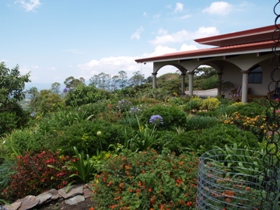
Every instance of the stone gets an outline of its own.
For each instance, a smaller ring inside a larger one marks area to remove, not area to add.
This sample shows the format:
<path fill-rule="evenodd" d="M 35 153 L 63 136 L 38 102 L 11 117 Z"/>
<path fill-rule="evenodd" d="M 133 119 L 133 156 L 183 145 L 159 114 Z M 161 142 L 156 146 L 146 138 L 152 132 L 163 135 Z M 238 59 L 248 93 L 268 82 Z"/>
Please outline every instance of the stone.
<path fill-rule="evenodd" d="M 21 201 L 17 201 L 9 205 L 4 205 L 4 209 L 9 210 L 18 210 L 21 205 Z"/>
<path fill-rule="evenodd" d="M 62 188 L 58 190 L 58 194 L 65 199 L 67 199 L 74 196 L 78 195 L 82 195 L 83 193 L 83 185 L 73 185 L 68 189 L 67 193 L 66 191 L 67 187 Z"/>
<path fill-rule="evenodd" d="M 92 195 L 92 193 L 90 189 L 88 188 L 84 188 L 84 197 L 87 198 L 91 197 Z"/>
<path fill-rule="evenodd" d="M 61 196 L 58 194 L 58 190 L 54 189 L 52 189 L 47 192 L 50 193 L 52 195 L 51 200 L 56 200 Z"/>
<path fill-rule="evenodd" d="M 52 194 L 47 192 L 45 192 L 35 197 L 39 200 L 39 204 L 42 204 L 50 200 L 51 200 L 52 196 Z"/>
<path fill-rule="evenodd" d="M 20 207 L 19 210 L 27 210 L 31 209 L 37 205 L 38 205 L 39 201 L 40 200 L 35 197 L 36 196 L 31 195 L 29 195 L 27 196 L 23 199 Z"/>
<path fill-rule="evenodd" d="M 66 200 L 65 199 L 65 204 L 70 205 L 74 205 L 80 202 L 85 201 L 85 197 L 81 195 L 77 195 L 77 196 L 70 198 Z"/>

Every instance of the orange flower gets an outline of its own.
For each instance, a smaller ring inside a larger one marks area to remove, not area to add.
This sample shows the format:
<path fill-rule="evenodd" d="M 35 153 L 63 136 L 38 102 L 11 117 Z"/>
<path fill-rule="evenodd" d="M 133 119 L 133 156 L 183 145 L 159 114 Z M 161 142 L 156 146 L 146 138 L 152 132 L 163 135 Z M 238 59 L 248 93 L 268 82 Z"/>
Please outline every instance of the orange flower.
<path fill-rule="evenodd" d="M 123 182 L 119 184 L 119 187 L 123 188 L 124 184 Z"/>
<path fill-rule="evenodd" d="M 88 210 L 96 210 L 94 209 L 96 208 L 92 207 Z"/>

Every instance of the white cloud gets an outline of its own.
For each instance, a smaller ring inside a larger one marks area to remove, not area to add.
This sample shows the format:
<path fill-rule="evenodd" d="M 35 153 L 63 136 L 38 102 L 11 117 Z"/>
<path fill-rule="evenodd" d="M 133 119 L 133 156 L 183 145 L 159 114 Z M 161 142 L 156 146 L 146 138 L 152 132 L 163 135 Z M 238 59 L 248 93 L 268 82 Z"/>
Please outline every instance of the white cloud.
<path fill-rule="evenodd" d="M 198 49 L 197 46 L 193 45 L 191 45 L 183 44 L 180 49 L 179 51 L 184 51 L 197 50 Z"/>
<path fill-rule="evenodd" d="M 86 80 L 91 78 L 93 76 L 103 72 L 112 76 L 116 75 L 119 71 L 123 70 L 127 72 L 127 74 L 131 76 L 133 72 L 135 72 L 139 70 L 137 63 L 135 61 L 136 57 L 120 56 L 118 57 L 111 57 L 103 58 L 99 60 L 92 60 L 87 63 L 83 64 L 79 64 L 78 67 L 79 70 L 81 75 L 89 75 L 87 76 L 83 76 Z"/>
<path fill-rule="evenodd" d="M 175 10 L 173 11 L 178 12 L 179 12 L 183 11 L 184 5 L 182 3 L 178 2 L 176 4 Z"/>
<path fill-rule="evenodd" d="M 131 35 L 131 39 L 135 39 L 139 40 L 140 38 L 141 33 L 145 30 L 144 29 L 142 26 L 135 31 L 137 32 L 135 32 Z"/>
<path fill-rule="evenodd" d="M 20 4 L 25 10 L 29 12 L 30 11 L 34 10 L 36 8 L 41 4 L 40 1 L 41 0 L 16 0 L 15 2 L 16 4 Z"/>
<path fill-rule="evenodd" d="M 157 33 L 159 35 L 163 35 L 168 34 L 168 31 L 164 29 L 159 29 Z"/>
<path fill-rule="evenodd" d="M 221 1 L 217 2 L 214 2 L 207 8 L 202 11 L 205 13 L 207 13 L 213 15 L 226 15 L 230 13 L 233 8 L 233 6 L 227 2 Z"/>
<path fill-rule="evenodd" d="M 190 32 L 186 30 L 182 30 L 172 34 L 165 34 L 156 36 L 156 38 L 155 39 L 150 41 L 151 44 L 156 45 L 163 45 L 167 43 L 175 43 L 187 41 L 202 37 L 210 36 L 212 35 L 216 35 L 219 33 L 218 30 L 214 27 L 200 27 L 197 31 L 193 32 Z"/>

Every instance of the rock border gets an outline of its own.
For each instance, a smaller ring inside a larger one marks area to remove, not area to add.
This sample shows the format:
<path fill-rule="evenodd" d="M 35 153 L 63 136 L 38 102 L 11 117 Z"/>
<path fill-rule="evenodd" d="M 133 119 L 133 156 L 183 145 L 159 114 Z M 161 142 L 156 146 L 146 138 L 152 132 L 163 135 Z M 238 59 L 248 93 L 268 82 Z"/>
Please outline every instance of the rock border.
<path fill-rule="evenodd" d="M 91 197 L 91 191 L 88 186 L 87 184 L 80 184 L 78 185 L 74 185 L 70 186 L 70 187 L 66 193 L 67 187 L 62 188 L 58 190 L 54 189 L 52 189 L 36 196 L 32 195 L 29 195 L 23 198 L 18 200 L 11 204 L 7 204 L 2 207 L 2 209 L 0 205 L 0 209 L 7 210 L 28 210 L 34 208 L 34 207 L 44 205 L 50 203 L 51 201 L 55 201 L 60 199 L 64 200 L 67 205 L 74 205 L 85 200 L 87 198 Z"/>

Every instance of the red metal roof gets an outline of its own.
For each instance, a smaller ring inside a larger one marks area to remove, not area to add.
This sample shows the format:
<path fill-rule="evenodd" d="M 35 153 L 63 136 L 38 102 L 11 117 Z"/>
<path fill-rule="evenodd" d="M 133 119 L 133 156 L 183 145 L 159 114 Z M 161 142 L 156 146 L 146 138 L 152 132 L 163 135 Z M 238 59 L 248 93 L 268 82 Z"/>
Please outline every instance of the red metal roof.
<path fill-rule="evenodd" d="M 260 52 L 267 52 L 271 51 L 274 41 L 272 40 L 273 36 L 277 38 L 279 37 L 279 31 L 278 29 L 274 35 L 275 30 L 275 26 L 274 25 L 237 32 L 231 33 L 215 36 L 198 39 L 194 40 L 202 44 L 214 45 L 219 47 L 201 49 L 189 51 L 183 51 L 174 53 L 166 54 L 159 56 L 138 59 L 134 60 L 138 63 L 159 61 L 163 61 L 181 59 L 191 59 L 207 57 L 211 57 L 225 55 L 232 55 L 248 53 L 253 51 Z M 278 26 L 280 27 L 280 23 Z"/>
<path fill-rule="evenodd" d="M 227 46 L 237 44 L 241 44 L 257 42 L 272 40 L 272 35 L 275 30 L 275 25 L 270 25 L 272 26 L 268 26 L 257 28 L 252 29 L 236 32 L 230 33 L 214 36 L 197 39 L 195 41 L 201 44 L 211 45 L 216 46 Z M 280 25 L 277 26 L 280 27 Z"/>
<path fill-rule="evenodd" d="M 259 42 L 255 43 L 244 44 L 229 46 L 211 48 L 199 49 L 200 50 L 185 51 L 167 54 L 162 55 L 153 57 L 138 59 L 134 60 L 138 63 L 149 62 L 158 61 L 182 59 L 200 58 L 205 57 L 217 56 L 235 54 L 242 54 L 245 52 L 259 50 L 259 52 L 264 52 L 271 51 L 274 41 L 270 40 L 272 41 Z"/>

